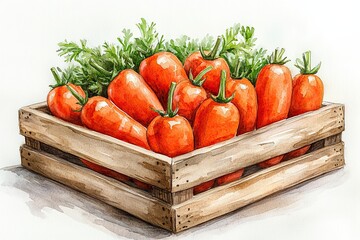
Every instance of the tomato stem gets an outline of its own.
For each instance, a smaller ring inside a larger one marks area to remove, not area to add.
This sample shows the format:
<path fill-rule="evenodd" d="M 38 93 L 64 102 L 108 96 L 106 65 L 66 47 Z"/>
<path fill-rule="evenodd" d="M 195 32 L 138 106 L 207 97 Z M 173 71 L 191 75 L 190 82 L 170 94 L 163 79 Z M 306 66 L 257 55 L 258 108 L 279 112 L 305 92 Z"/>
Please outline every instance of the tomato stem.
<path fill-rule="evenodd" d="M 274 52 L 269 56 L 268 55 L 268 60 L 269 64 L 276 64 L 283 65 L 290 61 L 287 57 L 283 57 L 283 55 L 285 51 L 284 47 L 283 49 L 282 47 L 280 51 L 279 52 L 279 48 L 276 48 Z"/>
<path fill-rule="evenodd" d="M 65 85 L 67 82 L 64 81 L 60 76 L 58 72 L 55 67 L 53 67 L 49 70 L 51 71 L 54 78 L 56 82 L 56 84 L 54 85 L 50 85 L 50 87 L 54 88 Z"/>
<path fill-rule="evenodd" d="M 190 68 L 189 75 L 189 79 L 192 83 L 193 85 L 201 87 L 205 81 L 206 79 L 207 78 L 202 79 L 204 75 L 208 72 L 214 67 L 211 66 L 209 66 L 207 67 L 200 72 L 195 78 L 195 80 L 193 77 L 191 69 Z"/>
<path fill-rule="evenodd" d="M 87 103 L 88 99 L 88 95 L 86 91 L 85 92 L 85 98 L 80 95 L 74 88 L 69 85 L 66 85 L 67 88 L 78 101 L 78 104 L 82 107 L 78 110 L 75 111 L 81 111 L 83 106 Z"/>
<path fill-rule="evenodd" d="M 178 108 L 177 108 L 174 110 L 172 109 L 173 97 L 176 86 L 176 82 L 172 82 L 170 86 L 170 88 L 168 94 L 167 111 L 165 112 L 161 110 L 153 109 L 156 112 L 161 116 L 164 117 L 169 117 L 171 118 L 177 115 L 178 111 Z"/>
<path fill-rule="evenodd" d="M 240 79 L 247 78 L 250 74 L 252 71 L 252 67 L 254 66 L 247 64 L 247 62 L 245 58 L 242 62 L 238 57 L 236 64 L 234 72 L 233 79 Z"/>
<path fill-rule="evenodd" d="M 200 52 L 203 58 L 203 59 L 208 60 L 214 60 L 220 57 L 220 54 L 223 48 L 224 42 L 224 40 L 222 36 L 219 36 L 213 48 L 210 52 L 211 53 L 205 54 L 205 53 L 202 46 L 199 47 Z"/>
<path fill-rule="evenodd" d="M 109 71 L 108 71 L 102 67 L 92 59 L 90 59 L 89 62 L 90 65 L 95 69 L 101 73 L 107 76 L 112 76 L 112 73 Z"/>
<path fill-rule="evenodd" d="M 227 103 L 231 101 L 234 97 L 234 93 L 228 98 L 226 98 L 225 89 L 226 91 L 226 71 L 224 70 L 222 70 L 221 73 L 220 85 L 218 94 L 217 96 L 211 95 L 211 97 L 215 102 L 222 103 Z"/>
<path fill-rule="evenodd" d="M 295 67 L 296 67 L 300 69 L 300 73 L 305 75 L 310 74 L 316 74 L 319 70 L 321 66 L 321 62 L 314 67 L 315 68 L 311 68 L 311 51 L 305 51 L 302 56 L 303 60 L 301 61 L 298 57 L 296 60 Z"/>
<path fill-rule="evenodd" d="M 173 97 L 176 86 L 176 82 L 172 82 L 170 86 L 169 92 L 168 95 L 167 109 L 167 113 L 168 117 L 173 117 L 177 114 L 178 110 L 179 109 L 175 109 L 175 111 L 173 111 L 172 107 Z"/>

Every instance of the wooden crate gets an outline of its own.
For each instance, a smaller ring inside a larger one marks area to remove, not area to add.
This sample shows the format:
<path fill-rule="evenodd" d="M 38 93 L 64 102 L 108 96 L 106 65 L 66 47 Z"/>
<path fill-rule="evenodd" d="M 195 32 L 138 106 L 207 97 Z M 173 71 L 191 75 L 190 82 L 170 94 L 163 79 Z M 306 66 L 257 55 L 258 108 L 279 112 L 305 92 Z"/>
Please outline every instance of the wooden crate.
<path fill-rule="evenodd" d="M 158 154 L 82 127 L 60 120 L 50 114 L 44 102 L 21 108 L 19 112 L 19 122 L 20 132 L 25 138 L 25 145 L 20 147 L 22 165 L 26 168 L 85 193 L 142 219 L 152 224 L 174 232 L 179 232 L 235 210 L 270 195 L 320 175 L 344 166 L 344 144 L 341 140 L 341 134 L 344 129 L 344 106 L 340 104 L 326 103 L 318 110 L 278 122 L 241 136 L 173 158 Z M 129 182 L 121 182 L 88 169 L 81 164 L 79 157 L 152 185 L 152 189 L 148 191 L 138 189 Z M 204 182 L 246 167 L 244 177 L 234 182 L 214 188 L 193 196 L 193 187 Z M 286 161 L 266 169 L 259 169 L 254 164 L 304 146 L 312 144 L 310 152 L 297 158 Z"/>

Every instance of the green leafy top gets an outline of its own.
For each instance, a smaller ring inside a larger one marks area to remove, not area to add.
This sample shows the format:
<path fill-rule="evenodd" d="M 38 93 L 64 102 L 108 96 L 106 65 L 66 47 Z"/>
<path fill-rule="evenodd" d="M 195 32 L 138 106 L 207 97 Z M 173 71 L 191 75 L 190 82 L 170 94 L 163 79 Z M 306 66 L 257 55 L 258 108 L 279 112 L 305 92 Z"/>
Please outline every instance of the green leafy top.
<path fill-rule="evenodd" d="M 113 78 L 122 70 L 130 68 L 137 70 L 142 60 L 158 52 L 166 50 L 165 48 L 163 36 L 159 36 L 155 29 L 155 23 L 148 24 L 145 19 L 141 19 L 141 21 L 137 26 L 141 35 L 134 38 L 130 30 L 126 29 L 122 31 L 122 36 L 117 39 L 119 43 L 111 44 L 106 42 L 101 46 L 91 48 L 87 46 L 86 40 L 80 40 L 80 44 L 66 41 L 59 43 L 59 56 L 63 56 L 66 62 L 70 62 L 67 72 L 71 70 L 73 72 L 69 81 L 83 87 L 84 91 L 88 92 L 90 96 L 97 95 L 107 96 L 107 87 Z"/>
<path fill-rule="evenodd" d="M 287 57 L 282 57 L 285 51 L 284 47 L 283 49 L 282 47 L 280 51 L 279 48 L 276 48 L 274 52 L 269 56 L 268 57 L 268 63 L 273 64 L 278 64 L 283 65 L 290 61 Z"/>
<path fill-rule="evenodd" d="M 226 60 L 229 66 L 231 74 L 231 77 L 236 79 L 247 78 L 255 85 L 256 80 L 259 72 L 263 66 L 267 64 L 266 54 L 266 50 L 262 49 L 263 48 L 257 49 L 255 47 L 256 38 L 254 36 L 255 29 L 253 27 L 245 26 L 241 26 L 237 24 L 232 27 L 226 30 L 226 32 L 223 36 L 225 42 L 221 56 Z"/>
<path fill-rule="evenodd" d="M 80 40 L 79 43 L 66 41 L 59 43 L 58 55 L 64 57 L 65 62 L 69 63 L 68 67 L 64 70 L 58 69 L 56 80 L 62 83 L 73 83 L 80 86 L 91 96 L 98 95 L 107 96 L 107 87 L 115 76 L 121 71 L 125 69 L 133 69 L 137 72 L 141 62 L 146 58 L 158 52 L 167 51 L 174 53 L 184 64 L 185 59 L 192 53 L 199 50 L 203 52 L 209 51 L 215 43 L 215 51 L 209 53 L 209 57 L 223 57 L 228 63 L 233 77 L 245 76 L 239 73 L 244 68 L 252 68 L 247 77 L 254 82 L 257 76 L 258 69 L 262 66 L 264 51 L 255 49 L 254 28 L 241 26 L 237 24 L 230 28 L 214 42 L 214 37 L 207 35 L 202 39 L 193 39 L 185 35 L 173 40 L 165 41 L 164 37 L 155 30 L 156 24 L 152 22 L 148 23 L 145 19 L 141 19 L 141 22 L 136 25 L 139 31 L 139 35 L 135 36 L 129 29 L 122 30 L 122 34 L 115 43 L 110 43 L 106 42 L 100 46 L 93 47 L 89 47 L 86 40 Z"/>
<path fill-rule="evenodd" d="M 227 29 L 226 30 L 225 35 L 222 36 L 224 40 L 224 46 L 223 44 L 222 54 L 231 53 L 236 53 L 240 51 L 245 52 L 249 51 L 255 44 L 256 38 L 254 38 L 254 33 L 255 29 L 253 27 L 245 26 L 240 26 L 240 24 L 235 24 L 234 26 Z"/>
<path fill-rule="evenodd" d="M 57 68 L 53 67 L 50 69 L 53 76 L 56 82 L 56 84 L 52 85 L 49 86 L 52 88 L 54 88 L 65 85 L 70 81 L 70 77 L 68 73 L 63 73 L 61 69 L 60 68 L 56 69 Z M 60 72 L 62 73 L 61 77 L 59 73 Z"/>
<path fill-rule="evenodd" d="M 302 56 L 303 60 L 301 61 L 298 57 L 296 60 L 295 66 L 300 69 L 300 73 L 303 74 L 316 74 L 319 70 L 321 66 L 321 62 L 313 68 L 311 68 L 311 51 L 305 51 Z"/>
<path fill-rule="evenodd" d="M 240 56 L 234 59 L 232 63 L 232 75 L 231 75 L 233 79 L 240 79 L 245 78 L 249 80 L 254 86 L 259 72 L 268 62 L 265 56 L 266 52 L 267 51 L 261 48 L 259 49 L 253 50 L 253 51 L 249 53 L 245 53 L 243 57 Z"/>
<path fill-rule="evenodd" d="M 146 20 L 143 18 L 141 18 L 141 23 L 140 23 L 136 25 L 140 31 L 141 36 L 137 38 L 135 38 L 135 45 L 136 49 L 140 55 L 141 57 L 146 58 L 158 52 L 163 51 L 165 50 L 163 34 L 159 39 L 159 35 L 157 32 L 155 28 L 156 24 L 153 22 L 149 24 L 147 24 Z"/>
<path fill-rule="evenodd" d="M 227 29 L 226 30 L 224 35 L 222 35 L 223 39 L 224 39 L 224 43 L 223 47 L 222 52 L 231 52 L 237 49 L 238 49 L 239 42 L 238 39 L 241 28 L 240 24 L 235 24 L 234 26 Z"/>
<path fill-rule="evenodd" d="M 199 50 L 199 49 L 201 45 L 204 50 L 209 50 L 213 44 L 214 43 L 214 39 L 211 35 L 206 35 L 202 40 L 196 39 L 192 39 L 189 37 L 185 35 L 182 36 L 174 40 L 172 39 L 167 42 L 166 43 L 166 50 L 171 52 L 183 63 L 184 63 L 187 57 L 192 53 Z"/>

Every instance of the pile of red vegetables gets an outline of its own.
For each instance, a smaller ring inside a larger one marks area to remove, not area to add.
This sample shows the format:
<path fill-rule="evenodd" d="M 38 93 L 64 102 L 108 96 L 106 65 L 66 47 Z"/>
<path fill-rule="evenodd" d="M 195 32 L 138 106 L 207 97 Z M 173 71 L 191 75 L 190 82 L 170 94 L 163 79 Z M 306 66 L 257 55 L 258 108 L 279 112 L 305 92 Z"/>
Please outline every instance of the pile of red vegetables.
<path fill-rule="evenodd" d="M 167 41 L 156 32 L 154 23 L 149 24 L 143 19 L 137 26 L 140 31 L 140 37 L 134 37 L 130 30 L 124 29 L 116 44 L 105 43 L 100 47 L 89 48 L 85 40 L 81 40 L 79 44 L 67 41 L 60 43 L 59 55 L 64 56 L 69 65 L 64 71 L 56 67 L 51 69 L 56 81 L 47 97 L 48 107 L 53 115 L 67 121 L 116 138 L 158 153 L 173 157 L 232 138 L 239 135 L 287 118 L 320 108 L 323 98 L 323 83 L 317 75 L 320 64 L 312 69 L 310 51 L 305 52 L 301 59 L 297 59 L 295 65 L 301 71 L 293 77 L 290 71 L 285 65 L 289 60 L 284 56 L 284 49 L 277 49 L 267 57 L 265 49 L 255 47 L 254 28 L 235 25 L 215 39 L 209 35 L 200 40 L 184 36 L 174 40 Z M 194 188 L 194 194 L 207 190 L 215 185 L 222 185 L 240 178 L 245 170 L 242 169 L 202 184 Z M 284 155 L 275 157 L 258 164 L 262 168 L 273 166 L 279 162 L 299 156 L 307 152 L 309 145 Z M 83 160 L 86 166 L 105 175 L 124 181 L 130 180 L 126 176 Z M 137 180 L 131 179 L 139 188 L 150 189 L 148 185 Z"/>

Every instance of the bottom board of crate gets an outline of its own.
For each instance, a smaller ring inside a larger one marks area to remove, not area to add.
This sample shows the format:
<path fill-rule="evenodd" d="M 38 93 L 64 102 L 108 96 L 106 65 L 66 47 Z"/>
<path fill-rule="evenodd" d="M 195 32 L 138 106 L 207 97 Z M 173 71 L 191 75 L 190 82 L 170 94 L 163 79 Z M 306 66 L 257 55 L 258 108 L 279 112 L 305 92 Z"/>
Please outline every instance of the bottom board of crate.
<path fill-rule="evenodd" d="M 25 145 L 20 148 L 22 165 L 26 168 L 84 193 L 125 211 L 145 221 L 173 232 L 179 232 L 235 210 L 252 203 L 272 194 L 291 187 L 310 179 L 344 166 L 344 145 L 341 141 L 314 151 L 300 157 L 281 163 L 277 165 L 257 172 L 232 183 L 212 189 L 194 196 L 190 199 L 179 204 L 172 205 L 156 198 L 146 191 L 140 190 L 123 183 L 67 161 L 57 156 Z"/>

